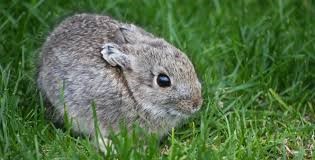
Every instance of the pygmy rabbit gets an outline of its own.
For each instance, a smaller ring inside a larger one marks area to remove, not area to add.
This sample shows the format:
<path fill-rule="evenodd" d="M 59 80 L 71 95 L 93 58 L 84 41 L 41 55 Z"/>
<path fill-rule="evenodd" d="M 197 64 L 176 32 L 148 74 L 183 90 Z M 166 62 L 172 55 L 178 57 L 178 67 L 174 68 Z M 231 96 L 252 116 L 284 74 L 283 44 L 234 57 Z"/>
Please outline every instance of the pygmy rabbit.
<path fill-rule="evenodd" d="M 73 120 L 73 131 L 83 134 L 93 136 L 95 134 L 92 104 L 95 105 L 95 109 L 101 134 L 106 137 L 110 130 L 118 132 L 120 121 L 130 128 L 136 122 L 147 131 L 156 133 L 161 137 L 178 124 L 198 110 L 202 104 L 201 87 L 193 66 L 185 54 L 164 40 L 156 37 L 137 26 L 116 21 L 108 16 L 88 14 L 78 14 L 67 18 L 58 25 L 48 37 L 41 50 L 37 81 L 39 89 L 49 104 L 48 107 L 53 109 L 48 111 L 54 122 L 64 123 L 64 112 Z"/>

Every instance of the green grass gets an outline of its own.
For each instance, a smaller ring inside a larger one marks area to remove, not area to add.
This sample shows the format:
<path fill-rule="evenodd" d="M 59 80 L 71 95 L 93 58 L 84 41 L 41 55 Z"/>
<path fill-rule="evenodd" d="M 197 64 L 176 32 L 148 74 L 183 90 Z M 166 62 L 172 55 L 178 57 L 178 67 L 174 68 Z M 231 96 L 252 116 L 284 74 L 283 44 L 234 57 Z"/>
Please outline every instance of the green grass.
<path fill-rule="evenodd" d="M 209 0 L 161 1 L 122 1 L 88 0 L 84 1 L 22 0 L 0 0 L 0 139 L 0 159 L 101 159 L 105 157 L 95 149 L 89 139 L 82 137 L 72 137 L 68 130 L 63 131 L 54 127 L 44 116 L 44 106 L 35 84 L 36 57 L 45 38 L 52 28 L 66 16 L 79 12 L 90 12 L 110 15 L 122 21 L 134 23 L 157 35 L 164 38 L 185 52 L 191 59 L 203 84 L 204 103 L 201 111 L 184 126 L 177 128 L 159 144 L 153 136 L 148 135 L 139 141 L 139 130 L 135 129 L 132 133 L 123 132 L 112 137 L 117 153 L 110 153 L 105 156 L 106 159 L 266 159 L 315 159 L 315 2 L 310 0 L 275 0 L 257 1 L 251 0 L 229 1 Z"/>

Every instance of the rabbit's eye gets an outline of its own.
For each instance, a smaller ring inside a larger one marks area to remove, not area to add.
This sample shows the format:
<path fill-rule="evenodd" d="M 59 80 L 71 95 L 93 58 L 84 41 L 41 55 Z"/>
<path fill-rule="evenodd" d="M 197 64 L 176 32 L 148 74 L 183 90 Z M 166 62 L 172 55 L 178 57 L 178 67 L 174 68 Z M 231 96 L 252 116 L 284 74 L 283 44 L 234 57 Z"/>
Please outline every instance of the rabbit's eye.
<path fill-rule="evenodd" d="M 171 82 L 169 77 L 167 75 L 163 74 L 159 74 L 157 78 L 157 84 L 161 87 L 167 87 L 171 86 Z"/>

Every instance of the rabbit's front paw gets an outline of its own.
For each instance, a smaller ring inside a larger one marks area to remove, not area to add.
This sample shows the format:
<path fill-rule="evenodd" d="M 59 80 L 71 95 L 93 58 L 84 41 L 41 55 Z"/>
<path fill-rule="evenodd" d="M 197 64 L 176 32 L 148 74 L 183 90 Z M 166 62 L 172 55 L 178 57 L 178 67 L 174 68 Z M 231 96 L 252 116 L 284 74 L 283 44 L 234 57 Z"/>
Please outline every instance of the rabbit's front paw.
<path fill-rule="evenodd" d="M 113 154 L 114 153 L 115 155 L 116 151 L 113 144 L 112 145 L 112 141 L 110 139 L 103 137 L 99 137 L 98 140 L 98 142 L 97 142 L 99 150 L 105 154 L 106 155 L 109 151 Z"/>

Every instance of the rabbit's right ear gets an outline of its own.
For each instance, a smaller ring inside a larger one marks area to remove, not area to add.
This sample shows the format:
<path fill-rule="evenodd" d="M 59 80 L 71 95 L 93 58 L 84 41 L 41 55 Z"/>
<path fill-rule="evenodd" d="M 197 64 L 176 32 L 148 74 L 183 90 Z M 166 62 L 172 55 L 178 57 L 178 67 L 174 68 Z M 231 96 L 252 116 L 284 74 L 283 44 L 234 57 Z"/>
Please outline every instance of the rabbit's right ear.
<path fill-rule="evenodd" d="M 119 48 L 116 44 L 112 43 L 107 43 L 102 46 L 102 48 L 103 48 L 101 52 L 103 59 L 109 63 L 110 65 L 114 66 L 118 66 L 124 70 L 132 70 L 132 64 L 134 60 L 134 57 L 130 55 L 126 55 L 126 54 L 121 52 L 118 48 Z"/>

